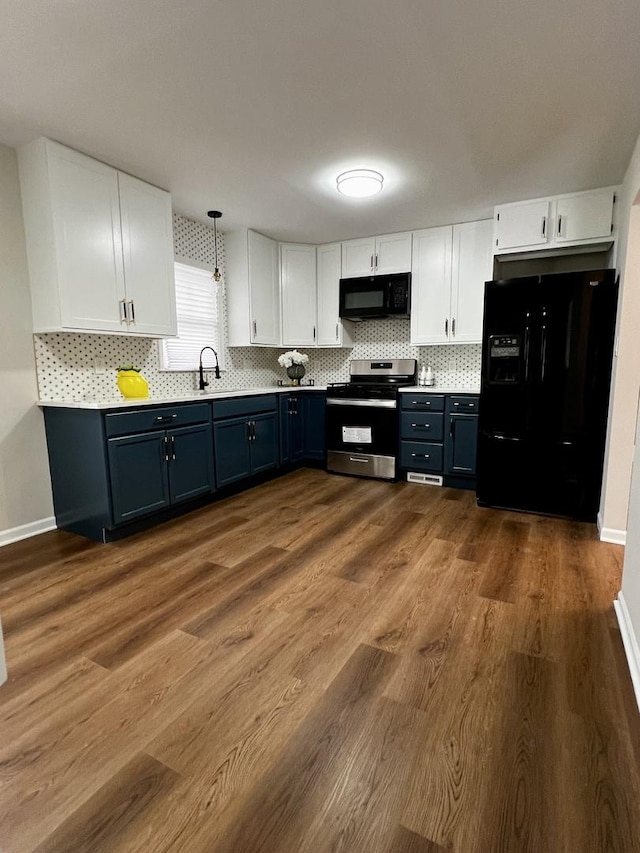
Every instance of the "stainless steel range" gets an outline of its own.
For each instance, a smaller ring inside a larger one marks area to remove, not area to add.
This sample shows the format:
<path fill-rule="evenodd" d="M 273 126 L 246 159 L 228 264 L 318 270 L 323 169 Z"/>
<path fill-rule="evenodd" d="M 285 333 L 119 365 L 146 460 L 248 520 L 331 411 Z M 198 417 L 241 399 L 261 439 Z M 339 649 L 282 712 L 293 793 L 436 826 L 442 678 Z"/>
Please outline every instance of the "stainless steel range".
<path fill-rule="evenodd" d="M 327 470 L 339 473 L 395 480 L 397 473 L 398 431 L 398 387 L 416 384 L 417 364 L 416 359 L 388 359 L 384 360 L 354 360 L 350 362 L 350 382 L 330 384 L 327 391 L 326 431 L 327 447 Z"/>

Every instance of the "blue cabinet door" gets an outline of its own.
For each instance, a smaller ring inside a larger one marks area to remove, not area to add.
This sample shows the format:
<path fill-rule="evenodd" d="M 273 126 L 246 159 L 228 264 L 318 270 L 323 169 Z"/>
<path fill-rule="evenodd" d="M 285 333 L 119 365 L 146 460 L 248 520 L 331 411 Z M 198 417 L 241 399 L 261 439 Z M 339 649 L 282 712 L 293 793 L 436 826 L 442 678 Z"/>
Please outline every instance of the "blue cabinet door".
<path fill-rule="evenodd" d="M 478 417 L 473 415 L 451 414 L 449 418 L 449 430 L 446 440 L 446 473 L 452 475 L 475 476 L 476 472 L 477 441 L 478 431 Z"/>
<path fill-rule="evenodd" d="M 269 412 L 252 416 L 249 421 L 253 424 L 252 431 L 254 438 L 249 444 L 251 460 L 251 473 L 258 473 L 278 466 L 279 457 L 277 412 Z"/>
<path fill-rule="evenodd" d="M 291 462 L 291 423 L 292 419 L 290 398 L 289 395 L 281 395 L 279 399 L 279 435 L 280 457 L 280 464 L 283 465 Z"/>
<path fill-rule="evenodd" d="M 164 430 L 108 439 L 108 457 L 111 487 L 112 514 L 114 523 L 119 524 L 157 511 L 169 505 L 170 501 L 168 474 L 168 468 L 166 460 L 168 445 Z"/>
<path fill-rule="evenodd" d="M 290 418 L 291 422 L 291 456 L 293 461 L 299 461 L 305 458 L 305 418 L 304 397 L 298 394 L 293 394 L 291 398 L 292 413 Z"/>
<path fill-rule="evenodd" d="M 170 495 L 172 503 L 186 500 L 211 493 L 215 488 L 212 429 L 210 424 L 206 423 L 169 430 L 167 434 L 169 446 L 169 475 Z"/>
<path fill-rule="evenodd" d="M 326 444 L 325 435 L 325 421 L 326 395 L 321 393 L 308 393 L 303 397 L 304 413 L 304 456 L 309 459 L 324 461 Z"/>
<path fill-rule="evenodd" d="M 214 422 L 214 446 L 216 481 L 218 487 L 232 483 L 249 476 L 251 472 L 251 466 L 248 419 L 244 417 L 240 417 Z M 275 421 L 275 412 L 271 415 Z M 277 445 L 275 451 L 277 456 Z"/>

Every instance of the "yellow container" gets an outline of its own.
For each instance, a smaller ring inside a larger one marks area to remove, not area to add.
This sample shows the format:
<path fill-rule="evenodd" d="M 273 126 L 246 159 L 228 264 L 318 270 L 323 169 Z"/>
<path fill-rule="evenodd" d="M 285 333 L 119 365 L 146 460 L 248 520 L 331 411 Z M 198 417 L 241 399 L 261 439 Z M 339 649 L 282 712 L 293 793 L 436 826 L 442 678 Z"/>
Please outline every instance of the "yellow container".
<path fill-rule="evenodd" d="M 149 397 L 149 387 L 145 378 L 141 375 L 139 371 L 131 367 L 132 368 L 119 368 L 117 375 L 117 385 L 122 394 L 126 398 L 135 398 L 140 399 Z"/>

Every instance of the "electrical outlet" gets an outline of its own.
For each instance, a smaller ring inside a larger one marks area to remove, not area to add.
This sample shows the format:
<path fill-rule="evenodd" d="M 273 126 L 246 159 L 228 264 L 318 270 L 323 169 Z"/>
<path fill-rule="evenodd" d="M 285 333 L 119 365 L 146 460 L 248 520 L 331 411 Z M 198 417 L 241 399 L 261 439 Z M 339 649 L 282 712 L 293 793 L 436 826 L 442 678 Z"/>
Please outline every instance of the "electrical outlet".
<path fill-rule="evenodd" d="M 455 371 L 455 359 L 454 357 L 450 357 L 448 361 L 448 370 L 451 371 Z"/>
<path fill-rule="evenodd" d="M 96 375 L 102 375 L 106 374 L 106 366 L 103 358 L 98 357 L 94 359 L 94 371 Z"/>
<path fill-rule="evenodd" d="M 242 369 L 247 369 L 245 370 L 251 369 L 252 365 L 252 361 L 248 358 L 244 358 L 242 361 Z"/>

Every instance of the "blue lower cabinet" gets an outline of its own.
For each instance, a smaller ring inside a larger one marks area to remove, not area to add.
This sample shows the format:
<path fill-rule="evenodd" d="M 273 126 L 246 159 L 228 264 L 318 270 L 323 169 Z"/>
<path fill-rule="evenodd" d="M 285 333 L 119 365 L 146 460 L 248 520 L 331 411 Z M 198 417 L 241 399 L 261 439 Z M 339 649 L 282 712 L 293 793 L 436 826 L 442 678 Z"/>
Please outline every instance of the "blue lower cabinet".
<path fill-rule="evenodd" d="M 282 396 L 279 401 L 280 445 L 280 464 L 285 465 L 310 460 L 325 461 L 325 419 L 326 395 L 322 392 L 307 392 L 301 393 L 293 393 Z"/>
<path fill-rule="evenodd" d="M 112 516 L 115 524 L 120 524 L 158 511 L 172 504 L 212 493 L 215 485 L 213 461 L 212 433 L 210 424 L 201 424 L 170 430 L 163 430 L 108 439 L 108 455 L 111 486 Z"/>
<path fill-rule="evenodd" d="M 324 461 L 325 457 L 326 444 L 325 433 L 326 405 L 326 394 L 322 393 L 307 392 L 302 399 L 304 410 L 304 458 L 312 460 Z"/>
<path fill-rule="evenodd" d="M 304 413 L 303 406 L 299 394 L 283 394 L 279 399 L 280 458 L 280 463 L 284 465 L 304 459 L 304 434 L 303 421 Z"/>
<path fill-rule="evenodd" d="M 195 425 L 167 431 L 169 464 L 169 482 L 171 503 L 176 503 L 209 494 L 213 491 L 215 483 L 212 429 L 210 423 Z"/>
<path fill-rule="evenodd" d="M 116 525 L 160 510 L 170 505 L 169 477 L 166 459 L 166 449 L 165 432 L 160 431 L 108 439 L 108 452 L 113 520 Z"/>
<path fill-rule="evenodd" d="M 449 414 L 449 435 L 446 444 L 446 462 L 445 473 L 452 475 L 474 477 L 476 473 L 477 440 L 478 432 L 478 417 L 474 415 L 456 414 Z"/>
<path fill-rule="evenodd" d="M 214 439 L 216 480 L 218 487 L 229 485 L 255 474 L 261 473 L 277 467 L 279 463 L 281 452 L 278 420 L 281 412 L 274 394 L 257 397 L 215 402 L 213 406 L 214 422 Z"/>
<path fill-rule="evenodd" d="M 425 442 L 411 441 L 401 441 L 400 460 L 401 467 L 406 470 L 435 473 L 442 473 L 443 461 L 443 444 Z"/>
<path fill-rule="evenodd" d="M 251 472 L 255 474 L 277 467 L 278 463 L 278 428 L 276 411 L 255 415 L 251 418 L 252 424 L 252 440 L 250 444 Z"/>
<path fill-rule="evenodd" d="M 249 423 L 247 417 L 240 417 L 214 422 L 214 437 L 216 480 L 218 487 L 225 486 L 251 475 L 251 462 L 249 444 Z"/>

